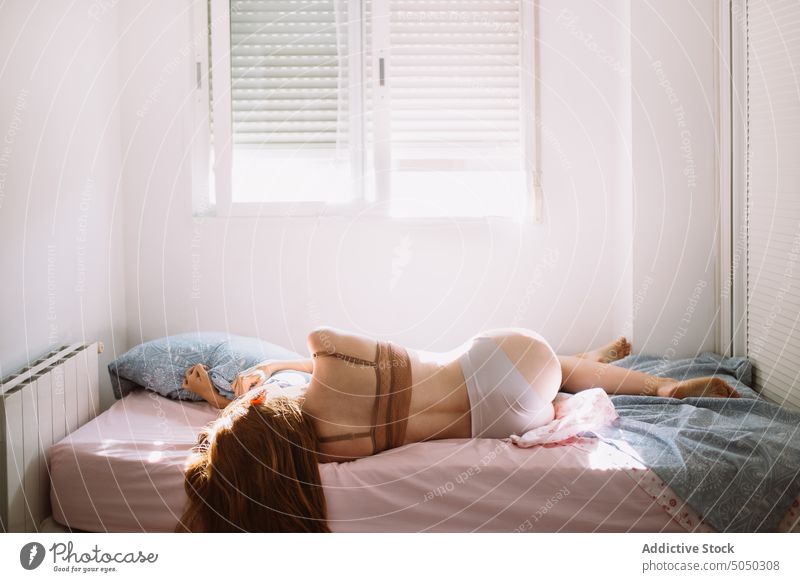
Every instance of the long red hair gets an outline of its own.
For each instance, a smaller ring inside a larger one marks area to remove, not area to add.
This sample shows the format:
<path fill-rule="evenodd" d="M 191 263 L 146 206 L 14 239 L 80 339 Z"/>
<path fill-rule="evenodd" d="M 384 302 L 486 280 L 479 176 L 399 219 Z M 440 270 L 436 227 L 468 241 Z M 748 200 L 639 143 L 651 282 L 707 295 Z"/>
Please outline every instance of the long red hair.
<path fill-rule="evenodd" d="M 188 460 L 185 471 L 185 488 L 189 503 L 175 531 L 206 532 L 328 532 L 325 497 L 321 486 L 316 448 L 316 435 L 310 420 L 303 413 L 298 399 L 279 397 L 271 399 L 253 399 L 249 393 L 234 401 L 223 410 L 220 417 L 204 428 Z"/>

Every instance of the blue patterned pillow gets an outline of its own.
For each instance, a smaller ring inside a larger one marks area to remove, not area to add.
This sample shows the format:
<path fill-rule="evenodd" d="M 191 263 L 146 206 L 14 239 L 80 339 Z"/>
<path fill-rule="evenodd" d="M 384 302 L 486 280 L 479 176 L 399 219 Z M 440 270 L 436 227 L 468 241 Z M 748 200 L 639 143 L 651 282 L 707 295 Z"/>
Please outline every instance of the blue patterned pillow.
<path fill-rule="evenodd" d="M 259 339 L 212 332 L 200 332 L 175 335 L 143 343 L 133 348 L 109 364 L 108 368 L 115 398 L 120 399 L 133 389 L 142 388 L 147 389 L 169 398 L 199 401 L 201 397 L 181 387 L 187 369 L 198 364 L 208 365 L 211 381 L 220 392 L 232 398 L 231 384 L 239 372 L 266 360 L 281 360 L 302 359 L 300 354 Z M 310 381 L 310 374 L 299 373 L 288 376 L 296 380 Z"/>

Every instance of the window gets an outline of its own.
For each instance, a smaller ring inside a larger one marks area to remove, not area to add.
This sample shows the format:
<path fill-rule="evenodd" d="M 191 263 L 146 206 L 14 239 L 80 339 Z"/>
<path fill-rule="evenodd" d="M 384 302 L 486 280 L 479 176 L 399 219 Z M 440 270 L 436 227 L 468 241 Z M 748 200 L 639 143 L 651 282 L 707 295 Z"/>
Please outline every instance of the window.
<path fill-rule="evenodd" d="M 198 54 L 198 107 L 204 136 L 194 169 L 198 184 L 209 183 L 200 196 L 210 198 L 218 214 L 313 214 L 357 211 L 392 216 L 504 216 L 524 219 L 535 211 L 533 24 L 533 0 L 209 0 L 208 9 L 198 20 L 210 33 L 209 51 Z"/>

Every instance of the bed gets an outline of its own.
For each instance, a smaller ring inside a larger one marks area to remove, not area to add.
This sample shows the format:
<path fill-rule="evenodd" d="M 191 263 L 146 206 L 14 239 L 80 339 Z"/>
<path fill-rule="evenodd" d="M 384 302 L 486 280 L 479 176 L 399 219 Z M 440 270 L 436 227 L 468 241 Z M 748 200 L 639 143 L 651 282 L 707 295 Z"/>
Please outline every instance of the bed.
<path fill-rule="evenodd" d="M 666 532 L 711 531 L 718 529 L 698 512 L 701 502 L 686 503 L 687 493 L 679 494 L 661 478 L 664 463 L 648 457 L 646 447 L 630 446 L 620 433 L 631 429 L 630 423 L 614 428 L 615 433 L 583 435 L 563 445 L 521 449 L 502 439 L 446 440 L 413 444 L 350 463 L 321 465 L 331 529 L 338 532 Z M 186 502 L 183 486 L 183 464 L 200 428 L 218 413 L 205 403 L 170 400 L 150 392 L 135 391 L 114 403 L 112 407 L 53 446 L 50 451 L 51 499 L 54 520 L 73 530 L 95 532 L 173 532 Z M 780 509 L 783 532 L 796 525 L 797 498 L 792 491 L 794 503 Z M 621 364 L 644 369 L 651 361 L 627 357 Z M 619 409 L 630 407 L 624 400 Z"/>
<path fill-rule="evenodd" d="M 321 465 L 322 480 L 326 490 L 331 528 L 335 531 L 566 531 L 686 531 L 628 475 L 631 470 L 647 471 L 643 465 L 596 439 L 551 448 L 519 449 L 502 440 L 477 439 L 469 441 L 450 440 L 410 445 L 353 463 Z M 51 498 L 54 520 L 71 528 L 95 532 L 173 532 L 185 502 L 182 467 L 200 427 L 214 418 L 216 412 L 206 404 L 174 401 L 142 391 L 132 393 L 51 448 Z"/>

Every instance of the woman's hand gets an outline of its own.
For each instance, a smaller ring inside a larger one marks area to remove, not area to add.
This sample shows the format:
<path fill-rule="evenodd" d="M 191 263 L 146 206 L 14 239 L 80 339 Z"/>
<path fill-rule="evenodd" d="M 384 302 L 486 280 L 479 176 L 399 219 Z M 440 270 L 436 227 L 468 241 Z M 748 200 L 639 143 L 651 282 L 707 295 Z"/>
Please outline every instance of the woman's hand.
<path fill-rule="evenodd" d="M 218 393 L 214 387 L 208 374 L 207 366 L 199 364 L 187 369 L 182 386 L 183 388 L 200 396 L 213 406 L 220 409 L 224 408 L 231 402 L 226 397 Z"/>
<path fill-rule="evenodd" d="M 235 396 L 238 397 L 246 393 L 253 388 L 259 386 L 263 385 L 272 374 L 270 367 L 267 363 L 267 365 L 257 366 L 244 371 L 237 376 L 232 385 Z"/>

